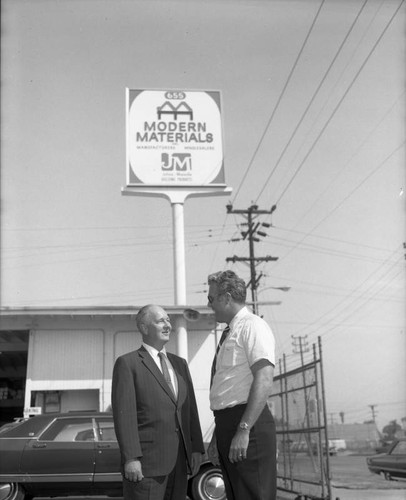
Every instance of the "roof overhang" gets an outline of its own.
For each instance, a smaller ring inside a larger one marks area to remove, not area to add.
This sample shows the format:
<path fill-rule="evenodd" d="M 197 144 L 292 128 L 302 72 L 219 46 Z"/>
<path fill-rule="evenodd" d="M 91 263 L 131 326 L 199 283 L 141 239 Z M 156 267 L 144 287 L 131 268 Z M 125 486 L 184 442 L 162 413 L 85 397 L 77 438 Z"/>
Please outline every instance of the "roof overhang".
<path fill-rule="evenodd" d="M 89 316 L 93 317 L 97 316 L 101 317 L 105 316 L 112 317 L 124 316 L 131 317 L 136 315 L 142 306 L 81 306 L 79 307 L 5 307 L 0 308 L 0 317 L 8 318 L 15 317 L 45 317 L 66 316 L 70 317 L 74 316 L 78 317 Z M 213 311 L 208 306 L 196 306 L 171 305 L 167 306 L 161 306 L 171 315 L 181 315 L 189 319 L 193 317 L 193 313 L 205 317 L 213 315 Z"/>

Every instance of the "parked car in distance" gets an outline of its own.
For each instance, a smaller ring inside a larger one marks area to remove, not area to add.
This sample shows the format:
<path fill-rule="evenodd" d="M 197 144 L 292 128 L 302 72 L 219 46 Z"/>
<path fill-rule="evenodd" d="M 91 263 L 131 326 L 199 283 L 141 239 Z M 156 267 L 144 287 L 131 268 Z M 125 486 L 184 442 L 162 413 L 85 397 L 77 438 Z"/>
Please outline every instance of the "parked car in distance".
<path fill-rule="evenodd" d="M 120 471 L 120 454 L 114 430 L 112 414 L 99 412 L 72 412 L 63 414 L 47 414 L 35 416 L 16 425 L 10 427 L 0 434 L 0 500 L 27 500 L 37 496 L 98 496 L 102 495 L 122 497 L 122 479 Z M 205 460 L 197 475 L 189 479 L 189 496 L 194 500 L 226 500 L 224 484 L 220 469 Z"/>
<path fill-rule="evenodd" d="M 387 452 L 372 456 L 367 458 L 367 464 L 368 468 L 372 473 L 381 474 L 388 480 L 399 479 L 406 479 L 406 438 L 394 441 L 394 442 Z"/>
<path fill-rule="evenodd" d="M 319 447 L 318 443 L 312 443 L 312 445 L 311 449 L 312 453 L 308 452 L 309 456 L 311 454 L 317 456 L 319 453 Z M 337 450 L 334 445 L 329 444 L 328 448 L 328 452 L 329 456 L 336 456 L 337 454 Z M 327 449 L 326 445 L 324 443 L 322 447 L 323 451 L 323 455 L 326 455 Z"/>

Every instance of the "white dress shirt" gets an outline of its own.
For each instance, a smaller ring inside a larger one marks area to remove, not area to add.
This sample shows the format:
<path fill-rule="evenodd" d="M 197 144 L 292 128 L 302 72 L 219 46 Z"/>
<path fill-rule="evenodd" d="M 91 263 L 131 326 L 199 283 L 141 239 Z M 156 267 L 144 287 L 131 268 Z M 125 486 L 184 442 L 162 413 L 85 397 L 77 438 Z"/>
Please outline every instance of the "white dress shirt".
<path fill-rule="evenodd" d="M 162 372 L 161 362 L 158 355 L 161 351 L 165 356 L 165 357 L 168 368 L 169 373 L 173 387 L 175 391 L 175 396 L 178 397 L 178 384 L 176 375 L 174 370 L 167 356 L 166 352 L 165 347 L 160 351 L 149 345 L 144 343 L 141 344 L 149 353 L 161 372 Z"/>

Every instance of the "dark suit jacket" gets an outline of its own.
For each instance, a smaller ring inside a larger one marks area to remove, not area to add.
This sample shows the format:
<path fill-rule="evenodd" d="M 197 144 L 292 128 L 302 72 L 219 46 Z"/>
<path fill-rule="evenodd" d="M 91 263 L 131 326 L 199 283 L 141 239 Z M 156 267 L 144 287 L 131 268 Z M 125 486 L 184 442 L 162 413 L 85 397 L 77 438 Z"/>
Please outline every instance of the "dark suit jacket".
<path fill-rule="evenodd" d="M 183 439 L 190 467 L 192 452 L 204 452 L 203 442 L 195 397 L 191 378 L 187 364 L 184 359 L 172 354 L 166 353 L 176 373 L 178 384 L 178 397 L 176 401 L 161 372 L 152 358 L 145 348 L 141 346 L 139 350 L 128 353 L 118 358 L 115 363 L 112 384 L 112 405 L 115 429 L 121 453 L 122 465 L 128 460 L 137 458 L 141 460 L 144 476 L 157 476 L 170 474 L 175 465 L 178 452 L 179 439 Z"/>

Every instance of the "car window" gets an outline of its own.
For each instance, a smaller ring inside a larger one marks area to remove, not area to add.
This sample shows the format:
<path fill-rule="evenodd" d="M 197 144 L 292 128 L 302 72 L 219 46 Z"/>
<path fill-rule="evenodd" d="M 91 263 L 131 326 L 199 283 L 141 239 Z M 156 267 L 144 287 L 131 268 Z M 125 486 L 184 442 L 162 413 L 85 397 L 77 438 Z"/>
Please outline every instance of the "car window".
<path fill-rule="evenodd" d="M 41 441 L 72 442 L 79 441 L 95 441 L 92 420 L 91 418 L 62 418 L 55 421 L 40 437 Z"/>
<path fill-rule="evenodd" d="M 391 453 L 393 455 L 405 455 L 406 453 L 406 441 L 401 441 L 397 443 L 397 444 L 393 449 Z"/>
<path fill-rule="evenodd" d="M 98 440 L 101 441 L 115 441 L 117 440 L 114 428 L 113 420 L 112 419 L 106 420 L 101 419 L 97 419 L 97 426 Z"/>

